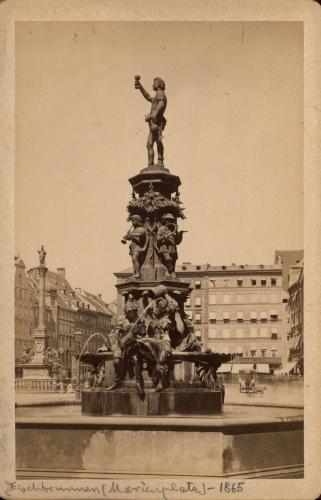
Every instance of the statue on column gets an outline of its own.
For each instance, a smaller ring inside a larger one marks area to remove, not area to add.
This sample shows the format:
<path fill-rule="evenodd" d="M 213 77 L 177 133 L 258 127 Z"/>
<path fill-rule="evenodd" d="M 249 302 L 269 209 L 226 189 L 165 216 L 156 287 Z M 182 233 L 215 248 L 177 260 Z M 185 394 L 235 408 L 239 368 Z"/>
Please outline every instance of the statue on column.
<path fill-rule="evenodd" d="M 162 216 L 161 221 L 161 225 L 158 230 L 156 235 L 155 242 L 156 249 L 161 261 L 165 266 L 169 275 L 170 276 L 175 277 L 175 269 L 176 261 L 178 257 L 176 246 L 181 243 L 184 231 L 178 231 L 176 222 L 175 217 L 169 213 Z"/>
<path fill-rule="evenodd" d="M 148 160 L 148 166 L 154 166 L 154 145 L 156 141 L 158 157 L 157 166 L 164 167 L 164 152 L 162 132 L 165 128 L 166 122 L 164 115 L 167 103 L 167 98 L 165 92 L 165 82 L 159 77 L 154 78 L 153 85 L 153 89 L 156 93 L 153 97 L 149 95 L 140 82 L 140 75 L 135 75 L 135 88 L 140 90 L 145 99 L 152 103 L 150 114 L 145 116 L 145 120 L 149 126 L 149 133 L 147 142 Z"/>
<path fill-rule="evenodd" d="M 131 241 L 130 246 L 130 254 L 132 258 L 133 268 L 133 274 L 136 279 L 141 277 L 140 271 L 142 263 L 142 256 L 146 249 L 145 247 L 146 239 L 146 230 L 144 229 L 141 217 L 138 215 L 132 215 L 130 219 L 132 223 L 132 227 L 124 237 L 121 241 L 124 245 L 127 241 Z"/>
<path fill-rule="evenodd" d="M 40 264 L 40 265 L 44 266 L 45 264 L 46 250 L 45 252 L 44 245 L 41 245 L 41 249 L 39 250 L 38 251 L 39 258 Z"/>

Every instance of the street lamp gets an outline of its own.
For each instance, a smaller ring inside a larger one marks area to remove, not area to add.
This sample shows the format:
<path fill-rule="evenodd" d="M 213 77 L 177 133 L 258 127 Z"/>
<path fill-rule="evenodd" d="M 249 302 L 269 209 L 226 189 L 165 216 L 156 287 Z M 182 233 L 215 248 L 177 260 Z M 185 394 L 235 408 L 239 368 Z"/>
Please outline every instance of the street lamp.
<path fill-rule="evenodd" d="M 256 366 L 255 362 L 255 358 L 254 360 L 256 353 L 256 349 L 254 349 L 253 346 L 251 350 L 250 348 L 250 352 L 252 357 L 253 366 Z"/>
<path fill-rule="evenodd" d="M 250 348 L 251 357 L 253 358 L 253 362 L 256 354 L 256 349 L 252 348 L 251 350 Z"/>
<path fill-rule="evenodd" d="M 76 347 L 76 361 L 77 359 L 76 371 L 77 377 L 76 381 L 75 398 L 79 402 L 81 398 L 80 393 L 80 357 L 81 345 L 82 333 L 79 329 L 74 332 L 74 336 Z"/>

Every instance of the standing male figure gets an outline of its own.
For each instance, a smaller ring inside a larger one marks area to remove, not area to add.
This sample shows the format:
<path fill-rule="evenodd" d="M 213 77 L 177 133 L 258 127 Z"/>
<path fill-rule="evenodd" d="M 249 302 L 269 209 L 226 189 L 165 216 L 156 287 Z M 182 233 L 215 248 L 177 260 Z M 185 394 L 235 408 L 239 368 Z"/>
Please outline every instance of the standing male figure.
<path fill-rule="evenodd" d="M 156 93 L 152 98 L 140 83 L 140 77 L 138 74 L 135 78 L 135 88 L 140 90 L 145 99 L 152 103 L 150 114 L 145 117 L 145 121 L 147 121 L 149 125 L 149 133 L 147 142 L 148 158 L 148 166 L 154 166 L 154 142 L 157 146 L 158 160 L 157 166 L 164 167 L 164 149 L 162 141 L 162 132 L 165 128 L 166 122 L 164 115 L 167 103 L 167 98 L 165 94 L 165 82 L 159 77 L 154 78 L 153 85 L 153 89 Z"/>

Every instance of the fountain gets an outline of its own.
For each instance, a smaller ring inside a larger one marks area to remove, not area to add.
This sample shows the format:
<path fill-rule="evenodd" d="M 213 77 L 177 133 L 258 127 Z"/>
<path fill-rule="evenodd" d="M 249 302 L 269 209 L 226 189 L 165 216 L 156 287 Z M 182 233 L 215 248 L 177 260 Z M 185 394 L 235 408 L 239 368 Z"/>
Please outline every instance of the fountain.
<path fill-rule="evenodd" d="M 177 249 L 183 238 L 183 231 L 178 230 L 178 220 L 185 218 L 179 193 L 180 179 L 165 167 L 162 133 L 166 123 L 164 112 L 166 107 L 165 84 L 159 77 L 154 80 L 155 97 L 151 97 L 142 86 L 138 74 L 134 85 L 152 105 L 151 113 L 145 117 L 149 127 L 148 146 L 148 166 L 129 179 L 133 192 L 127 207 L 131 227 L 121 241 L 125 244 L 130 241 L 129 250 L 133 267 L 133 275 L 116 286 L 123 299 L 123 313 L 99 353 L 81 353 L 81 361 L 90 364 L 102 374 L 104 364 L 112 363 L 114 375 L 112 383 L 102 379 L 95 386 L 81 392 L 81 412 L 78 406 L 32 409 L 31 414 L 23 408 L 17 408 L 16 427 L 17 457 L 17 477 L 128 478 L 164 477 L 215 478 L 288 478 L 303 477 L 303 412 L 301 406 L 242 403 L 231 401 L 223 406 L 223 390 L 217 379 L 216 372 L 221 363 L 227 362 L 233 356 L 202 351 L 184 312 L 184 303 L 189 294 L 189 285 L 175 277 Z M 184 362 L 194 367 L 199 380 L 190 384 L 179 382 L 173 376 L 175 362 Z M 155 166 L 153 146 L 156 142 L 158 160 Z"/>
<path fill-rule="evenodd" d="M 164 115 L 166 107 L 165 82 L 159 78 L 154 79 L 155 96 L 151 97 L 141 85 L 140 76 L 135 76 L 135 86 L 152 105 L 150 114 L 145 118 L 149 125 L 148 148 L 148 166 L 129 179 L 132 189 L 132 198 L 127 206 L 130 229 L 120 242 L 124 244 L 130 242 L 129 248 L 133 269 L 132 276 L 116 287 L 124 299 L 123 315 L 110 336 L 104 353 L 82 354 L 81 361 L 97 368 L 113 359 L 115 374 L 114 383 L 109 387 L 100 386 L 82 393 L 82 412 L 87 414 L 160 415 L 204 415 L 221 413 L 223 396 L 222 388 L 217 381 L 216 371 L 221 364 L 230 360 L 233 356 L 201 351 L 201 344 L 195 337 L 184 310 L 184 304 L 190 292 L 190 285 L 175 276 L 175 266 L 178 255 L 177 247 L 182 242 L 184 231 L 178 229 L 178 220 L 185 218 L 179 192 L 180 178 L 164 167 L 164 149 L 162 139 L 162 132 L 166 122 Z M 195 365 L 194 373 L 201 374 L 198 381 L 186 385 L 174 380 L 173 369 L 176 362 L 191 363 Z M 151 380 L 146 390 L 143 370 L 146 370 Z M 125 382 L 126 375 L 135 379 L 135 388 Z M 153 144 L 157 143 L 158 161 L 155 166 Z"/>

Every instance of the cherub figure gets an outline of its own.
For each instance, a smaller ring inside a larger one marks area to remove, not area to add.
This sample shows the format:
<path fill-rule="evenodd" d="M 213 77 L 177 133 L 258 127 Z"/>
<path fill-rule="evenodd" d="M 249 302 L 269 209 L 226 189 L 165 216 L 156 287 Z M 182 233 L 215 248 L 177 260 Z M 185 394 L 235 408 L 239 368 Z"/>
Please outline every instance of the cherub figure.
<path fill-rule="evenodd" d="M 130 254 L 132 258 L 133 268 L 133 273 L 135 278 L 141 278 L 140 270 L 142 263 L 141 258 L 142 254 L 145 250 L 146 234 L 146 230 L 144 229 L 141 217 L 138 215 L 132 215 L 131 217 L 132 227 L 124 237 L 121 242 L 126 245 L 126 241 L 130 241 Z"/>

